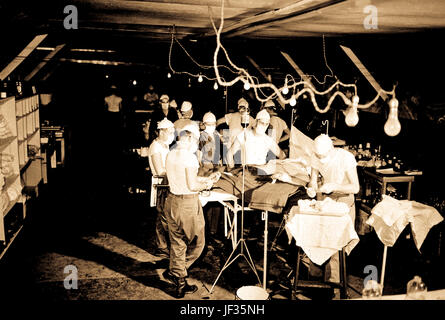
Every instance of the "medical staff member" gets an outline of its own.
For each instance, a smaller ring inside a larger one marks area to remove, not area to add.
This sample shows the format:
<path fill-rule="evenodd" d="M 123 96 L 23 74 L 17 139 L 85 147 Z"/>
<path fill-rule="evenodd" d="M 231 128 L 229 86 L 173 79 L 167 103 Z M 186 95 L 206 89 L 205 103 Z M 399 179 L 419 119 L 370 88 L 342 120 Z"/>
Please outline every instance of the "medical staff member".
<path fill-rule="evenodd" d="M 203 120 L 204 130 L 201 132 L 199 145 L 200 165 L 199 175 L 203 176 L 207 176 L 214 172 L 222 171 L 221 152 L 221 139 L 220 135 L 216 130 L 216 116 L 211 112 L 204 113 Z M 208 226 L 206 235 L 210 240 L 218 242 L 218 228 L 221 224 L 220 218 L 222 210 L 221 205 L 217 202 L 211 202 L 206 205 L 205 210 L 206 225 Z"/>
<path fill-rule="evenodd" d="M 195 125 L 198 129 L 199 131 L 199 122 L 197 121 L 192 120 L 193 114 L 193 110 L 192 103 L 188 101 L 184 101 L 181 105 L 180 112 L 180 116 L 178 120 L 174 122 L 174 126 L 177 134 L 181 131 L 182 131 L 185 126 L 190 124 Z"/>
<path fill-rule="evenodd" d="M 177 113 L 175 108 L 171 106 L 170 97 L 166 94 L 162 94 L 159 100 L 159 106 L 153 113 L 151 117 L 149 130 L 150 138 L 150 142 L 156 138 L 156 134 L 157 124 L 165 118 L 169 119 L 173 124 L 178 118 Z"/>
<path fill-rule="evenodd" d="M 150 169 L 158 184 L 167 184 L 166 169 L 165 164 L 170 145 L 174 139 L 174 127 L 172 122 L 166 118 L 165 118 L 157 124 L 158 136 L 151 144 L 148 150 L 148 156 Z M 164 258 L 169 258 L 168 231 L 168 227 L 165 215 L 165 211 L 168 207 L 166 200 L 168 193 L 168 188 L 157 188 L 157 196 L 156 205 L 158 213 L 156 221 L 156 250 L 155 255 Z"/>
<path fill-rule="evenodd" d="M 241 149 L 242 163 L 249 165 L 263 165 L 268 162 L 267 155 L 270 150 L 274 155 L 280 159 L 284 159 L 285 155 L 278 145 L 266 132 L 270 123 L 270 114 L 265 110 L 261 110 L 257 115 L 254 122 L 254 126 L 250 129 L 246 129 L 245 134 L 242 132 L 237 136 L 232 146 L 228 152 L 227 159 L 229 168 L 233 168 L 235 164 L 234 160 L 234 156 L 237 151 Z"/>
<path fill-rule="evenodd" d="M 237 135 L 243 131 L 242 117 L 243 113 L 248 115 L 247 119 L 249 123 L 248 127 L 250 128 L 253 125 L 254 121 L 253 117 L 249 115 L 250 111 L 249 104 L 247 100 L 243 98 L 240 98 L 237 103 L 238 112 L 235 112 L 226 114 L 225 116 L 217 120 L 216 127 L 220 126 L 224 123 L 226 123 L 229 129 L 228 134 L 224 135 L 227 148 L 231 147 Z"/>
<path fill-rule="evenodd" d="M 202 207 L 199 198 L 199 192 L 203 190 L 209 190 L 212 186 L 215 180 L 210 177 L 198 177 L 199 162 L 195 154 L 198 148 L 199 138 L 199 131 L 197 126 L 189 124 L 181 130 L 177 139 L 177 146 L 168 153 L 166 160 L 166 169 L 170 192 L 168 196 L 170 203 L 170 209 L 165 213 L 167 218 L 170 242 L 170 260 L 169 267 L 163 274 L 164 278 L 173 282 L 176 286 L 175 297 L 182 298 L 185 294 L 194 292 L 198 289 L 196 285 L 189 285 L 186 280 L 190 266 L 200 257 L 205 245 L 205 225 Z"/>
<path fill-rule="evenodd" d="M 202 163 L 203 167 L 207 168 L 211 170 L 216 166 L 220 165 L 221 155 L 220 145 L 221 139 L 220 134 L 216 130 L 216 119 L 215 115 L 211 112 L 207 112 L 203 117 L 203 121 L 204 129 L 201 133 L 200 136 L 199 148 L 201 156 L 200 162 Z"/>
<path fill-rule="evenodd" d="M 355 203 L 354 194 L 358 193 L 360 188 L 357 170 L 357 163 L 353 154 L 341 148 L 335 148 L 331 139 L 328 135 L 320 134 L 314 141 L 314 153 L 311 160 L 311 179 L 309 183 L 309 187 L 314 189 L 320 195 L 318 200 L 322 200 L 327 196 L 336 201 L 347 203 L 350 209 L 349 214 L 354 226 L 355 216 Z M 338 254 L 334 254 L 331 258 L 328 264 L 327 277 L 330 282 L 339 282 L 340 279 Z M 319 185 L 319 174 L 321 177 L 321 182 Z"/>

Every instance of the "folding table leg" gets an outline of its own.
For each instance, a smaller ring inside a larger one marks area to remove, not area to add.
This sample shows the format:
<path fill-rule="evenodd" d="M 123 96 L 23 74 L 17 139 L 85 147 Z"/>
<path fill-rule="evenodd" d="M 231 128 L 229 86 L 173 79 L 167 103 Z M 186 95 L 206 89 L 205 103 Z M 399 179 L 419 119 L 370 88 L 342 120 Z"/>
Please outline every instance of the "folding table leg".
<path fill-rule="evenodd" d="M 347 293 L 348 281 L 346 269 L 346 258 L 345 249 L 343 248 L 340 253 L 340 263 L 342 275 L 342 283 L 341 298 L 343 299 L 347 299 L 348 297 Z"/>
<path fill-rule="evenodd" d="M 387 248 L 388 248 L 385 244 L 384 249 L 383 256 L 382 267 L 380 283 L 383 291 L 384 284 L 384 280 L 386 264 L 387 252 Z M 382 293 L 383 295 L 383 292 Z"/>
<path fill-rule="evenodd" d="M 294 281 L 292 290 L 291 295 L 291 300 L 295 300 L 296 298 L 296 293 L 298 285 L 298 281 L 300 264 L 300 249 L 301 248 L 297 247 L 297 258 Z"/>

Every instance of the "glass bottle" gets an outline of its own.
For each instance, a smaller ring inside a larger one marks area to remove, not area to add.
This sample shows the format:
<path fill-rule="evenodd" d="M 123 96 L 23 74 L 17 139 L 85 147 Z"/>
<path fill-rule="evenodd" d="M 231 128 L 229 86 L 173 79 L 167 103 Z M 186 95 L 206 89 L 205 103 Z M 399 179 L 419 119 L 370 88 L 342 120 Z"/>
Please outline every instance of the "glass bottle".
<path fill-rule="evenodd" d="M 371 146 L 369 142 L 367 142 L 366 145 L 364 153 L 364 157 L 366 161 L 371 160 Z"/>
<path fill-rule="evenodd" d="M 425 284 L 419 276 L 415 276 L 414 278 L 407 283 L 407 290 L 406 299 L 413 300 L 425 300 L 425 295 L 427 292 L 427 288 Z"/>
<path fill-rule="evenodd" d="M 393 167 L 393 164 L 392 159 L 388 153 L 386 156 L 387 161 L 386 159 L 387 165 L 389 168 Z"/>
<path fill-rule="evenodd" d="M 379 299 L 382 295 L 383 288 L 382 287 L 377 281 L 373 280 L 368 280 L 362 292 L 362 298 L 365 299 Z"/>

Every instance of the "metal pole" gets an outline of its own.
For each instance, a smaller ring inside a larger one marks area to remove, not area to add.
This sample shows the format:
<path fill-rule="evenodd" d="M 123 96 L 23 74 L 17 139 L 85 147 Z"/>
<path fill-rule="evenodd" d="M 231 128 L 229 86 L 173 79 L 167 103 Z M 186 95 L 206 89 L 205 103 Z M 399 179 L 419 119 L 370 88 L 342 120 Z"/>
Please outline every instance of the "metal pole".
<path fill-rule="evenodd" d="M 268 211 L 264 211 L 263 213 L 264 217 L 264 251 L 263 274 L 263 289 L 266 290 L 267 269 L 267 251 L 268 231 Z"/>

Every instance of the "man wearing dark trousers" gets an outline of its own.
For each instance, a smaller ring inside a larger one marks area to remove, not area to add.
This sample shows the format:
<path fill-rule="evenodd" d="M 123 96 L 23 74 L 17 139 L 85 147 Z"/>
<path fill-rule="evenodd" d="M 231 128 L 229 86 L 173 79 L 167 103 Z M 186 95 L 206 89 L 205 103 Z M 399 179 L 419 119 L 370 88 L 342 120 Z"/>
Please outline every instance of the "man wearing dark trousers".
<path fill-rule="evenodd" d="M 168 196 L 170 207 L 166 212 L 170 242 L 170 259 L 169 268 L 163 273 L 163 277 L 173 282 L 176 286 L 175 298 L 182 298 L 187 293 L 192 293 L 197 290 L 197 286 L 188 284 L 186 280 L 190 266 L 200 257 L 205 245 L 205 223 L 201 204 L 199 198 L 199 191 L 211 188 L 214 180 L 210 177 L 198 177 L 199 162 L 195 154 L 198 148 L 199 138 L 199 131 L 197 126 L 190 124 L 183 127 L 179 134 L 176 148 L 169 152 L 166 159 L 166 170 L 170 192 Z"/>

